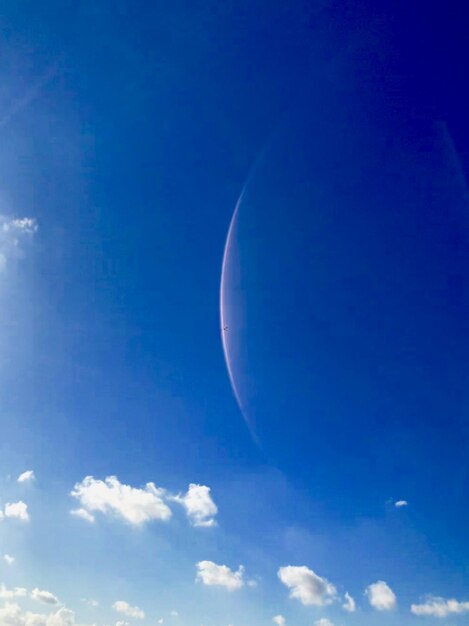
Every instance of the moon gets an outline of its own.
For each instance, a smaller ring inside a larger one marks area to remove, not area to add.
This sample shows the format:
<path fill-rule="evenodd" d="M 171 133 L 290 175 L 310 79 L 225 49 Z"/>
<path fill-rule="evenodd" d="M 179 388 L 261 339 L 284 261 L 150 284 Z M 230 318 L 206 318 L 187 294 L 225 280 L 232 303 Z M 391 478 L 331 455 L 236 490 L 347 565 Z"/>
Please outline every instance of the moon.
<path fill-rule="evenodd" d="M 228 374 L 231 386 L 238 405 L 244 417 L 240 392 L 237 387 L 233 367 L 230 347 L 233 335 L 236 335 L 237 328 L 232 314 L 232 310 L 229 304 L 229 295 L 228 280 L 230 273 L 233 273 L 234 260 L 232 258 L 235 254 L 233 250 L 237 218 L 239 208 L 242 202 L 244 189 L 240 195 L 234 210 L 229 226 L 224 248 L 222 264 L 220 287 L 220 324 L 221 338 L 224 356 Z"/>
<path fill-rule="evenodd" d="M 330 87 L 286 120 L 246 181 L 231 218 L 225 244 L 220 281 L 220 321 L 223 350 L 232 391 L 252 436 L 275 463 L 288 471 L 302 457 L 305 475 L 328 476 L 327 487 L 340 488 L 334 469 L 338 458 L 346 465 L 351 492 L 357 492 L 364 465 L 370 469 L 370 479 L 378 493 L 395 477 L 387 475 L 390 457 L 400 463 L 402 481 L 436 453 L 425 433 L 441 428 L 439 415 L 451 416 L 458 423 L 469 373 L 469 347 L 463 339 L 469 332 L 469 208 L 467 188 L 457 154 L 444 124 L 396 110 L 384 101 L 374 101 L 374 108 L 365 107 L 358 93 L 343 94 Z M 446 440 L 455 460 L 460 458 L 457 428 Z M 422 446 L 418 462 L 414 452 L 417 445 Z"/>

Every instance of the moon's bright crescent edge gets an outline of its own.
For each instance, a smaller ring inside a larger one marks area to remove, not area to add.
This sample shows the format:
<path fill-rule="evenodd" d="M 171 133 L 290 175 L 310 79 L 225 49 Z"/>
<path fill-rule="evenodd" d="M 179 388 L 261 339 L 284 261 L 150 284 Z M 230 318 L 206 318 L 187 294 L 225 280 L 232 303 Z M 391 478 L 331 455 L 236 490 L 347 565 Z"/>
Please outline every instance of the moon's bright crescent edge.
<path fill-rule="evenodd" d="M 227 325 L 225 295 L 227 284 L 227 273 L 229 265 L 230 255 L 232 249 L 234 233 L 238 217 L 239 211 L 249 186 L 266 152 L 270 145 L 270 139 L 264 143 L 264 144 L 253 163 L 249 171 L 235 206 L 228 229 L 225 243 L 222 261 L 219 298 L 220 316 L 220 327 L 221 339 L 225 362 L 232 390 L 238 406 L 244 421 L 255 444 L 261 449 L 261 443 L 253 425 L 250 421 L 245 407 L 241 399 L 241 394 L 236 383 L 231 356 L 228 348 L 227 337 L 227 332 L 223 329 Z"/>
<path fill-rule="evenodd" d="M 238 199 L 231 218 L 225 243 L 222 264 L 220 286 L 220 330 L 224 356 L 230 382 L 234 396 L 245 421 L 248 423 L 244 414 L 240 394 L 235 381 L 231 359 L 227 343 L 227 332 L 225 329 L 226 325 L 226 314 L 225 295 L 227 276 L 227 271 L 230 254 L 233 242 L 233 234 L 237 219 L 240 206 L 242 202 L 247 184 L 245 184 Z"/>

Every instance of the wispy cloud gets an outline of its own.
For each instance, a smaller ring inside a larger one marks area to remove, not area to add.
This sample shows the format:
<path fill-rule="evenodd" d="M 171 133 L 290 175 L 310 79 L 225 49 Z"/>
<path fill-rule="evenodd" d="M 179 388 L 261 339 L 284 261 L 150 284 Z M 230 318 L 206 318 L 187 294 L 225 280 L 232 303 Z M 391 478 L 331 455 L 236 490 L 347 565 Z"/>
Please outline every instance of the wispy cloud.
<path fill-rule="evenodd" d="M 25 597 L 27 594 L 27 589 L 20 587 L 15 587 L 9 590 L 4 584 L 0 584 L 0 599 L 10 599 L 16 597 Z"/>
<path fill-rule="evenodd" d="M 353 597 L 347 592 L 346 592 L 344 596 L 344 602 L 342 606 L 344 610 L 351 613 L 356 611 L 356 603 Z"/>
<path fill-rule="evenodd" d="M 314 624 L 316 626 L 334 626 L 334 624 L 327 618 L 323 617 L 315 621 Z"/>
<path fill-rule="evenodd" d="M 27 470 L 22 473 L 18 476 L 17 481 L 19 483 L 27 483 L 31 482 L 35 480 L 35 475 L 33 470 Z"/>
<path fill-rule="evenodd" d="M 429 596 L 422 604 L 411 604 L 411 612 L 416 615 L 422 616 L 445 617 L 451 614 L 461 614 L 469 612 L 469 601 L 458 601 L 455 599 L 446 599 L 439 597 Z"/>
<path fill-rule="evenodd" d="M 71 515 L 78 517 L 90 523 L 94 523 L 95 521 L 95 516 L 90 513 L 90 512 L 83 508 L 80 508 L 76 509 L 72 509 L 70 512 Z"/>
<path fill-rule="evenodd" d="M 21 111 L 31 105 L 38 97 L 41 91 L 58 73 L 58 64 L 53 64 L 28 87 L 23 94 L 16 98 L 5 112 L 0 113 L 0 130 L 7 126 Z"/>
<path fill-rule="evenodd" d="M 24 252 L 23 247 L 30 238 L 37 232 L 38 228 L 36 220 L 30 217 L 16 218 L 9 218 L 0 214 L 0 272 L 5 270 L 11 260 L 21 258 Z"/>

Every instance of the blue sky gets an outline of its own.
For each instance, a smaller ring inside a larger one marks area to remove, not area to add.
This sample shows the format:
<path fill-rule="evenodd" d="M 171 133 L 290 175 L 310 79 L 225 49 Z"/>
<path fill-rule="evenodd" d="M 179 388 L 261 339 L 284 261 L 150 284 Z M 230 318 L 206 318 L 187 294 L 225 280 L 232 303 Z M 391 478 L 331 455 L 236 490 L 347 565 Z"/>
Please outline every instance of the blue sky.
<path fill-rule="evenodd" d="M 253 626 L 469 625 L 467 410 L 469 267 L 467 176 L 469 148 L 465 70 L 467 17 L 458 3 L 417 4 L 245 1 L 233 2 L 4 2 L 0 11 L 0 509 L 0 626 Z"/>

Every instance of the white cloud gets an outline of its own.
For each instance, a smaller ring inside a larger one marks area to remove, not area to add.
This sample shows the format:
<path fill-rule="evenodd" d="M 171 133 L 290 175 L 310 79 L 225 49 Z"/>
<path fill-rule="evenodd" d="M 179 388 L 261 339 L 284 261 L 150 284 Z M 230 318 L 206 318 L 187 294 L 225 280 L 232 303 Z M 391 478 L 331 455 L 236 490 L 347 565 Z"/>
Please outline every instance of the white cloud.
<path fill-rule="evenodd" d="M 196 566 L 198 571 L 197 572 L 196 580 L 201 581 L 203 584 L 211 586 L 213 585 L 225 587 L 228 591 L 233 591 L 243 587 L 244 583 L 243 578 L 244 567 L 240 566 L 236 572 L 233 571 L 225 565 L 218 565 L 211 561 L 204 560 L 197 563 Z"/>
<path fill-rule="evenodd" d="M 13 626 L 23 626 L 25 623 L 24 618 L 21 613 L 19 605 L 12 603 L 7 603 L 2 607 L 0 609 L 0 624 L 4 625 Z"/>
<path fill-rule="evenodd" d="M 95 608 L 99 606 L 99 602 L 93 599 L 91 599 L 83 598 L 82 601 L 89 606 Z"/>
<path fill-rule="evenodd" d="M 16 518 L 22 521 L 29 521 L 28 507 L 23 501 L 19 501 L 15 503 L 6 503 L 4 510 L 4 516 L 8 518 Z"/>
<path fill-rule="evenodd" d="M 4 554 L 3 557 L 4 561 L 10 565 L 11 565 L 15 562 L 15 558 L 12 556 L 8 554 Z"/>
<path fill-rule="evenodd" d="M 423 604 L 411 604 L 411 612 L 416 615 L 422 616 L 445 617 L 451 614 L 461 614 L 469 611 L 469 601 L 461 602 L 454 599 L 446 599 L 438 597 L 429 596 Z"/>
<path fill-rule="evenodd" d="M 95 479 L 91 476 L 86 476 L 81 483 L 76 483 L 71 495 L 79 500 L 81 507 L 87 511 L 98 511 L 104 513 L 114 513 L 133 525 L 141 525 L 152 520 L 168 520 L 171 516 L 171 511 L 163 500 L 164 490 L 156 487 L 153 482 L 147 483 L 144 488 L 135 488 L 121 483 L 116 476 L 108 476 L 104 481 Z"/>
<path fill-rule="evenodd" d="M 162 618 L 158 619 L 157 622 L 158 624 L 162 624 L 164 623 L 164 619 Z"/>
<path fill-rule="evenodd" d="M 129 626 L 131 625 L 127 622 L 122 620 L 120 620 L 115 623 L 115 626 Z"/>
<path fill-rule="evenodd" d="M 314 622 L 315 626 L 334 626 L 334 625 L 328 618 L 324 618 L 324 617 L 319 619 Z"/>
<path fill-rule="evenodd" d="M 354 599 L 347 591 L 344 596 L 344 602 L 342 605 L 343 609 L 347 611 L 348 612 L 355 612 L 356 608 L 356 604 Z"/>
<path fill-rule="evenodd" d="M 336 588 L 324 578 L 320 577 L 313 571 L 305 566 L 286 566 L 278 568 L 278 576 L 282 583 L 290 589 L 290 597 L 298 599 L 305 605 L 313 605 L 320 606 L 331 603 L 336 595 Z"/>
<path fill-rule="evenodd" d="M 396 595 L 385 581 L 379 581 L 368 586 L 365 591 L 371 606 L 380 611 L 393 610 L 396 605 Z"/>
<path fill-rule="evenodd" d="M 46 622 L 46 626 L 74 626 L 75 623 L 74 614 L 72 611 L 63 607 L 55 613 L 50 614 L 47 618 Z"/>
<path fill-rule="evenodd" d="M 172 610 L 170 613 L 171 616 L 174 617 L 178 617 L 179 615 L 179 614 L 176 610 Z"/>
<path fill-rule="evenodd" d="M 30 595 L 32 599 L 48 604 L 58 604 L 58 600 L 56 596 L 50 592 L 45 590 L 41 590 L 37 588 L 33 588 Z"/>
<path fill-rule="evenodd" d="M 33 470 L 27 470 L 22 473 L 18 476 L 17 481 L 19 483 L 31 482 L 35 480 L 35 475 Z"/>
<path fill-rule="evenodd" d="M 174 500 L 183 506 L 190 521 L 193 526 L 208 527 L 216 525 L 216 522 L 214 518 L 218 511 L 217 507 L 210 494 L 210 487 L 191 483 L 186 494 L 173 497 Z"/>
<path fill-rule="evenodd" d="M 90 523 L 94 523 L 95 521 L 95 517 L 90 512 L 83 508 L 77 508 L 79 509 L 74 509 L 70 511 L 70 514 L 74 516 L 78 517 Z"/>
<path fill-rule="evenodd" d="M 3 626 L 45 626 L 46 624 L 45 619 L 43 620 L 34 619 L 32 613 L 30 618 L 27 613 L 23 612 L 18 604 L 7 602 L 4 606 L 0 608 L 0 624 Z"/>
<path fill-rule="evenodd" d="M 277 615 L 273 617 L 272 620 L 277 626 L 285 626 L 286 624 L 286 620 L 284 616 L 280 615 Z"/>
<path fill-rule="evenodd" d="M 6 588 L 4 584 L 0 584 L 0 599 L 10 599 L 14 597 L 22 597 L 26 596 L 27 592 L 25 588 L 20 587 L 16 587 L 12 589 Z"/>
<path fill-rule="evenodd" d="M 145 615 L 144 611 L 140 609 L 140 608 L 136 606 L 132 606 L 125 601 L 116 601 L 113 605 L 113 609 L 130 617 L 138 619 L 144 619 Z"/>
<path fill-rule="evenodd" d="M 400 508 L 408 506 L 408 502 L 405 500 L 397 500 L 394 505 L 396 508 Z"/>
<path fill-rule="evenodd" d="M 33 613 L 29 611 L 23 611 L 20 606 L 14 603 L 7 602 L 0 610 L 0 622 L 1 626 L 75 626 L 75 620 L 73 612 L 63 607 L 54 613 L 44 614 Z"/>
<path fill-rule="evenodd" d="M 21 245 L 22 241 L 26 238 L 33 236 L 36 232 L 38 228 L 36 220 L 28 217 L 11 219 L 3 215 L 0 215 L 0 271 L 4 271 L 10 259 L 17 259 L 22 256 Z"/>
<path fill-rule="evenodd" d="M 121 483 L 116 476 L 109 476 L 102 480 L 96 479 L 92 476 L 87 476 L 80 482 L 76 483 L 70 495 L 78 500 L 81 506 L 70 511 L 72 515 L 79 517 L 91 523 L 95 522 L 94 512 L 100 512 L 106 514 L 113 514 L 124 519 L 132 525 L 141 525 L 152 520 L 169 520 L 173 514 L 168 503 L 175 502 L 182 505 L 190 522 L 195 527 L 211 527 L 216 525 L 215 517 L 218 512 L 218 508 L 212 498 L 208 486 L 191 483 L 186 494 L 172 495 L 166 490 L 157 486 L 152 482 L 148 482 L 142 489 Z"/>
<path fill-rule="evenodd" d="M 18 218 L 9 220 L 3 219 L 3 225 L 2 227 L 4 232 L 16 231 L 31 234 L 36 233 L 38 228 L 36 220 L 33 218 L 23 217 L 25 218 Z"/>

